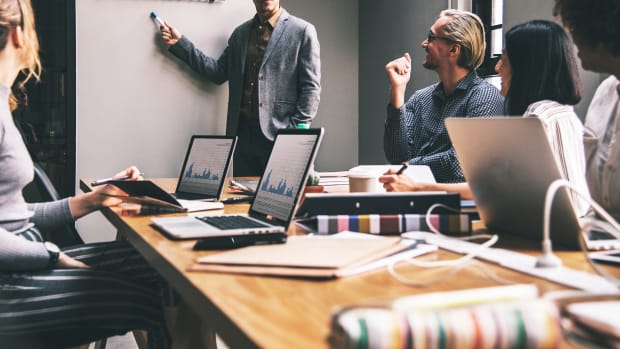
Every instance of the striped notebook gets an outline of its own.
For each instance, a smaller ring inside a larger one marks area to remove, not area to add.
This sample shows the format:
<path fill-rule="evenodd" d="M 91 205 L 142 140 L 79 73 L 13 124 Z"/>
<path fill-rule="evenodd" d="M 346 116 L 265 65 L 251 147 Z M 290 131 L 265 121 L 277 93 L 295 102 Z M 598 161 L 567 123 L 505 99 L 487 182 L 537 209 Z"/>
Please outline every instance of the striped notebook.
<path fill-rule="evenodd" d="M 301 219 L 297 220 L 297 224 L 314 233 L 323 234 L 330 234 L 347 231 L 387 235 L 392 234 L 398 234 L 410 231 L 429 231 L 425 214 L 400 214 L 388 215 L 371 214 L 367 215 L 319 215 L 305 219 Z M 471 232 L 471 222 L 470 215 L 466 214 L 430 214 L 430 221 L 431 225 L 442 233 L 453 234 L 463 234 Z"/>

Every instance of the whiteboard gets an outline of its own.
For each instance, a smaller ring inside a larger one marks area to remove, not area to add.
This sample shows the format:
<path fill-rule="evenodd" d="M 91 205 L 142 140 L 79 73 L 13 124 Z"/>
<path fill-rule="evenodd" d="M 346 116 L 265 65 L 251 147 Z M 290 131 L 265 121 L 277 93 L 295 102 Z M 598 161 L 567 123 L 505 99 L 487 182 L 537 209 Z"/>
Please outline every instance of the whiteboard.
<path fill-rule="evenodd" d="M 76 0 L 77 51 L 77 178 L 106 176 L 129 165 L 136 165 L 150 177 L 177 177 L 191 134 L 225 134 L 228 89 L 226 85 L 218 86 L 199 77 L 167 51 L 167 47 L 160 40 L 157 27 L 150 17 L 151 11 L 156 11 L 161 18 L 170 22 L 207 54 L 218 57 L 225 47 L 228 38 L 235 27 L 256 14 L 252 1 L 229 1 L 212 3 L 192 1 L 104 0 Z"/>

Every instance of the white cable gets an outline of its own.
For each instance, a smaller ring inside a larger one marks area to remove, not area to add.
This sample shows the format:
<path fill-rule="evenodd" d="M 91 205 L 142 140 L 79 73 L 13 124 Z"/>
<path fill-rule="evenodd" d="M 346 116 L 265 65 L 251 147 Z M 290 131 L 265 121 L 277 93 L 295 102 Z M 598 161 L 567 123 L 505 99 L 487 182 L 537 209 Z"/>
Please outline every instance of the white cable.
<path fill-rule="evenodd" d="M 551 242 L 549 228 L 551 205 L 553 198 L 560 187 L 566 187 L 577 194 L 591 205 L 595 212 L 607 222 L 599 220 L 593 217 L 584 219 L 579 234 L 579 241 L 580 247 L 590 265 L 597 273 L 616 285 L 620 287 L 620 280 L 616 278 L 597 266 L 590 258 L 588 249 L 585 245 L 585 234 L 590 230 L 594 229 L 604 231 L 609 233 L 617 239 L 620 239 L 620 225 L 606 210 L 584 193 L 567 181 L 563 179 L 558 179 L 551 183 L 547 191 L 545 199 L 544 216 L 544 225 L 543 229 L 544 239 L 549 241 L 549 248 L 548 252 L 551 253 Z"/>
<path fill-rule="evenodd" d="M 400 282 L 408 286 L 417 287 L 428 287 L 441 282 L 447 279 L 454 274 L 462 269 L 472 266 L 481 271 L 482 273 L 498 283 L 503 284 L 514 284 L 519 282 L 503 278 L 498 275 L 486 265 L 477 260 L 471 260 L 449 268 L 445 267 L 440 267 L 449 270 L 444 273 L 435 273 L 435 275 L 439 275 L 441 276 L 427 282 L 413 281 L 399 274 L 395 269 L 396 263 L 391 263 L 388 266 L 388 270 L 389 274 Z M 412 260 L 406 260 L 403 262 L 409 262 Z M 415 278 L 419 280 L 419 276 Z"/>
<path fill-rule="evenodd" d="M 448 210 L 456 213 L 460 213 L 460 211 L 455 209 L 451 207 L 440 203 L 435 203 L 437 204 L 434 204 L 429 207 L 425 216 L 425 220 L 428 227 L 430 231 L 438 235 L 446 237 L 446 235 L 442 234 L 437 228 L 433 227 L 433 226 L 430 219 L 431 218 L 431 214 L 434 209 L 440 207 L 442 207 Z"/>
<path fill-rule="evenodd" d="M 458 238 L 454 238 L 443 234 L 431 224 L 430 217 L 433 210 L 438 207 L 442 207 L 454 212 L 460 212 L 454 208 L 441 204 L 434 204 L 429 207 L 426 214 L 426 222 L 430 231 L 436 235 L 438 239 L 446 239 L 469 240 L 474 239 L 487 238 L 488 240 L 483 243 L 476 249 L 456 259 L 437 261 L 424 261 L 412 259 L 402 261 L 418 267 L 427 268 L 449 268 L 448 273 L 441 273 L 442 277 L 436 279 L 428 282 L 414 282 L 400 275 L 396 272 L 395 267 L 398 261 L 391 262 L 387 267 L 389 273 L 393 277 L 405 285 L 417 287 L 425 287 L 442 281 L 451 275 L 468 266 L 475 266 L 482 270 L 484 274 L 499 283 L 514 283 L 514 282 L 500 277 L 484 264 L 474 260 L 480 254 L 482 250 L 489 248 L 496 243 L 499 239 L 497 235 L 480 234 L 480 235 Z M 432 244 L 432 241 L 426 241 Z"/>
<path fill-rule="evenodd" d="M 466 254 L 465 255 L 455 259 L 438 261 L 425 261 L 412 259 L 410 260 L 406 260 L 406 262 L 416 266 L 428 268 L 435 267 L 441 267 L 456 266 L 467 262 L 473 259 L 479 255 L 481 251 L 493 245 L 498 241 L 498 235 L 494 235 L 486 241 L 473 251 Z M 427 241 L 431 244 L 432 244 L 432 241 Z M 443 237 L 448 239 L 451 237 Z"/>
<path fill-rule="evenodd" d="M 608 273 L 603 269 L 598 266 L 590 257 L 589 252 L 585 244 L 585 237 L 584 233 L 592 229 L 604 230 L 600 228 L 608 228 L 609 226 L 606 222 L 602 222 L 598 220 L 594 219 L 587 219 L 584 223 L 580 234 L 581 234 L 579 241 L 581 250 L 585 254 L 587 262 L 593 269 L 597 273 L 620 288 L 620 280 Z"/>

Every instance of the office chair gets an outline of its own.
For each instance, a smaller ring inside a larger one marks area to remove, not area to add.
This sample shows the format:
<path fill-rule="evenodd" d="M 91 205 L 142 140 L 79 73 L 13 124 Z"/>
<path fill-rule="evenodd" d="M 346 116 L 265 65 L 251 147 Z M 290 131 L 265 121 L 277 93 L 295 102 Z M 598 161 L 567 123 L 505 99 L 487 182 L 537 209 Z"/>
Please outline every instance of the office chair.
<path fill-rule="evenodd" d="M 24 188 L 23 193 L 24 197 L 27 202 L 47 202 L 62 199 L 50 179 L 38 163 L 34 163 L 34 180 Z M 76 229 L 74 224 L 66 224 L 65 226 L 41 232 L 45 237 L 45 239 L 53 242 L 61 247 L 83 244 L 84 242 Z M 95 342 L 94 349 L 105 349 L 107 340 L 103 339 Z M 74 348 L 77 349 L 87 349 L 90 345 L 85 345 Z"/>
<path fill-rule="evenodd" d="M 24 197 L 27 202 L 44 202 L 62 199 L 53 184 L 43 169 L 36 163 L 34 163 L 34 180 L 24 188 L 23 193 Z M 76 229 L 74 224 L 66 224 L 66 226 L 48 231 L 42 231 L 46 239 L 55 243 L 60 247 L 64 247 L 74 245 L 83 244 L 84 242 Z"/>

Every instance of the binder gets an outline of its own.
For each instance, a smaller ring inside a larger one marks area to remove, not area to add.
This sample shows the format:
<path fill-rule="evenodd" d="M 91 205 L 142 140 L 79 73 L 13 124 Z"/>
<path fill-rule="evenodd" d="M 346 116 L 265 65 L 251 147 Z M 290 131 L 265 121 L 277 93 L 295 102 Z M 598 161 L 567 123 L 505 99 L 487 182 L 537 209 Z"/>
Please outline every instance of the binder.
<path fill-rule="evenodd" d="M 389 192 L 387 193 L 307 193 L 297 212 L 297 217 L 308 217 L 320 215 L 350 215 L 373 214 L 425 214 L 433 204 L 443 204 L 457 211 L 460 209 L 460 197 L 458 193 L 435 192 Z M 450 211 L 439 206 L 431 213 L 451 213 Z"/>
<path fill-rule="evenodd" d="M 375 213 L 368 215 L 320 215 L 312 217 L 297 219 L 296 224 L 312 233 L 323 234 L 332 234 L 347 231 L 385 235 L 398 234 L 410 231 L 429 231 L 431 230 L 427 223 L 427 214 L 421 214 L 377 215 Z M 471 216 L 467 214 L 449 214 L 432 214 L 428 216 L 432 227 L 445 234 L 466 234 L 471 232 Z"/>

